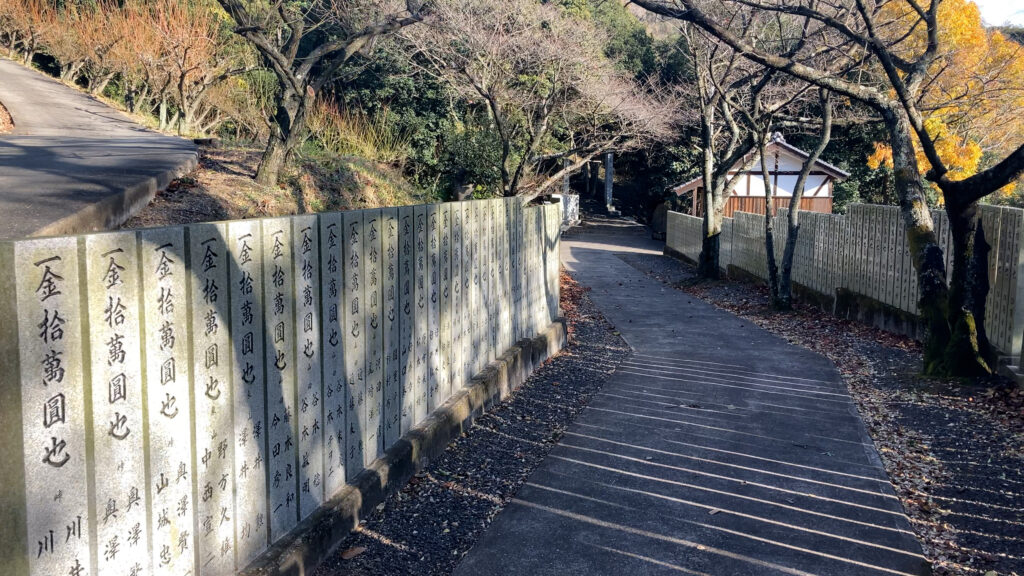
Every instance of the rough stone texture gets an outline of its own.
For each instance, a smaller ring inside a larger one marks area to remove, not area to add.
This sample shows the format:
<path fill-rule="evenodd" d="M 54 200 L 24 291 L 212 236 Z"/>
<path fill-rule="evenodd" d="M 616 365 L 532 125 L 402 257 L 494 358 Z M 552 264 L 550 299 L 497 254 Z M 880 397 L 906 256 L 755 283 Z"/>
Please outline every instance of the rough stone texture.
<path fill-rule="evenodd" d="M 200 224 L 188 227 L 188 242 L 192 304 L 191 308 L 192 336 L 191 346 L 193 362 L 196 467 L 194 479 L 198 497 L 194 508 L 197 516 L 196 550 L 200 575 L 220 575 L 234 571 L 234 492 L 234 450 L 237 440 L 226 431 L 233 431 L 232 372 L 230 361 L 230 330 L 228 264 L 225 226 L 217 224 Z"/>
<path fill-rule="evenodd" d="M 148 454 L 152 512 L 151 517 L 152 554 L 155 574 L 171 576 L 194 573 L 195 562 L 193 480 L 193 454 L 189 434 L 192 427 L 190 408 L 190 373 L 191 359 L 188 327 L 186 251 L 184 229 L 165 228 L 138 232 L 141 257 L 146 378 L 145 385 L 148 396 Z"/>
<path fill-rule="evenodd" d="M 317 216 L 310 215 L 292 218 L 295 291 L 296 374 L 298 447 L 299 519 L 305 518 L 324 502 L 324 475 L 323 386 L 321 330 L 320 269 L 320 243 Z"/>
<path fill-rule="evenodd" d="M 321 341 L 323 362 L 323 418 L 325 494 L 332 494 L 342 487 L 346 481 L 345 465 L 346 393 L 343 339 L 345 302 L 342 295 L 344 285 L 342 239 L 344 232 L 341 213 L 320 214 L 321 261 L 322 333 Z"/>
<path fill-rule="evenodd" d="M 145 472 L 145 440 L 143 425 L 143 404 L 140 296 L 138 251 L 135 232 L 89 235 L 79 242 L 86 272 L 84 281 L 88 288 L 88 337 L 90 356 L 93 454 L 95 485 L 94 508 L 102 513 L 103 520 L 97 523 L 96 540 L 103 552 L 97 556 L 96 573 L 138 567 L 140 574 L 151 574 L 151 567 L 146 512 L 149 508 Z"/>
<path fill-rule="evenodd" d="M 399 308 L 401 287 L 399 269 L 399 212 L 397 208 L 387 208 L 382 211 L 383 247 L 383 277 L 384 373 L 384 401 L 383 424 L 384 430 L 383 443 L 385 447 L 392 445 L 401 436 L 402 392 L 401 320 Z"/>
<path fill-rule="evenodd" d="M 474 378 L 470 387 L 457 393 L 428 418 L 407 433 L 380 458 L 374 462 L 346 487 L 328 500 L 327 505 L 302 523 L 292 535 L 274 545 L 261 559 L 242 572 L 242 576 L 305 576 L 332 553 L 337 545 L 362 518 L 376 507 L 389 494 L 402 487 L 414 474 L 440 455 L 452 440 L 460 436 L 477 419 L 523 382 L 521 372 L 519 379 L 509 380 L 510 371 L 507 366 L 528 353 L 540 351 L 545 358 L 557 353 L 565 344 L 566 335 L 564 322 L 560 320 L 552 324 L 536 338 L 516 346 Z"/>
<path fill-rule="evenodd" d="M 383 388 L 384 376 L 383 353 L 382 252 L 382 223 L 380 210 L 366 210 L 364 214 L 364 231 L 363 258 L 365 275 L 363 300 L 365 345 L 366 391 L 366 422 L 364 434 L 364 465 L 368 465 L 383 452 Z"/>
<path fill-rule="evenodd" d="M 473 313 L 474 297 L 473 275 L 474 235 L 472 206 L 467 201 L 456 207 L 461 211 L 462 265 L 460 270 L 462 287 L 461 350 L 461 356 L 464 360 L 461 375 L 463 388 L 469 386 L 471 378 L 474 374 L 473 367 L 474 350 L 473 331 L 475 317 Z"/>
<path fill-rule="evenodd" d="M 452 395 L 452 314 L 452 207 L 447 204 L 443 204 L 438 207 L 440 225 L 439 232 L 439 244 L 440 248 L 439 259 L 440 267 L 438 271 L 439 281 L 439 313 L 438 354 L 438 403 L 443 403 Z"/>
<path fill-rule="evenodd" d="M 403 435 L 415 426 L 415 394 L 416 361 L 415 300 L 415 216 L 413 207 L 401 207 L 399 211 L 399 274 L 401 305 L 399 310 L 400 320 L 401 409 L 400 434 Z"/>
<path fill-rule="evenodd" d="M 451 239 L 451 261 L 450 294 L 451 301 L 450 316 L 450 374 L 452 394 L 456 393 L 463 388 L 466 381 L 465 371 L 462 367 L 465 360 L 463 349 L 464 336 L 463 331 L 463 324 L 465 300 L 463 294 L 463 219 L 461 206 L 453 205 L 450 210 L 452 226 Z"/>
<path fill-rule="evenodd" d="M 147 204 L 158 190 L 195 167 L 198 159 L 196 148 L 190 141 L 149 131 L 97 100 L 40 73 L 0 57 L 0 97 L 16 122 L 14 132 L 0 136 L 0 205 L 5 218 L 0 238 L 12 238 L 104 230 L 116 227 Z"/>
<path fill-rule="evenodd" d="M 268 452 L 266 460 L 269 486 L 270 539 L 275 540 L 290 531 L 298 522 L 298 453 L 296 395 L 295 290 L 292 245 L 293 232 L 290 218 L 265 219 L 262 223 L 266 377 L 266 393 Z"/>
<path fill-rule="evenodd" d="M 429 387 L 429 307 L 428 262 L 429 258 L 428 247 L 428 206 L 416 206 L 415 211 L 415 264 L 413 280 L 414 290 L 413 298 L 415 346 L 415 372 L 412 392 L 414 407 L 413 425 L 419 424 L 427 414 Z"/>
<path fill-rule="evenodd" d="M 0 523 L 0 562 L 13 576 L 63 574 L 77 567 L 91 568 L 93 561 L 88 530 L 88 499 L 87 494 L 85 402 L 83 380 L 83 314 L 77 290 L 79 272 L 77 243 L 73 237 L 0 244 L 0 284 L 3 295 L 0 331 L 2 338 L 0 382 L 2 421 L 9 425 L 0 453 L 4 457 L 2 493 L 10 496 L 12 504 L 4 507 L 4 521 Z"/>
<path fill-rule="evenodd" d="M 263 295 L 262 260 L 262 226 L 259 220 L 234 221 L 227 224 L 230 270 L 231 331 L 234 337 L 231 345 L 234 433 L 236 439 L 247 438 L 246 442 L 236 442 L 234 456 L 236 555 L 238 567 L 245 566 L 266 549 L 268 540 L 267 479 L 267 430 L 265 393 Z"/>
<path fill-rule="evenodd" d="M 363 469 L 365 461 L 366 417 L 365 336 L 362 289 L 365 278 L 363 261 L 364 213 L 359 210 L 343 214 L 344 236 L 345 304 L 345 317 L 343 343 L 347 387 L 346 442 L 345 466 L 347 479 L 351 480 Z"/>
<path fill-rule="evenodd" d="M 440 390 L 442 375 L 442 370 L 439 340 L 440 340 L 440 307 L 441 303 L 440 288 L 441 265 L 440 234 L 440 209 L 438 204 L 432 204 L 427 207 L 428 233 L 427 281 L 428 285 L 427 320 L 428 329 L 427 336 L 427 348 L 428 358 L 427 363 L 428 379 L 427 410 L 429 414 L 445 400 Z"/>

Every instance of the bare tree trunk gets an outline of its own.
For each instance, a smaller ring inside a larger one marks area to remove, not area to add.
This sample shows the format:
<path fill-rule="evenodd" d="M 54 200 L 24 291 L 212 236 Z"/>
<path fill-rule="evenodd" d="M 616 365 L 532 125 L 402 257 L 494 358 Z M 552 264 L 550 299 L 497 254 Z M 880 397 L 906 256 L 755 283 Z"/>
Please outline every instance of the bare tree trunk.
<path fill-rule="evenodd" d="M 71 62 L 62 64 L 60 65 L 60 79 L 65 82 L 74 82 L 85 62 Z"/>
<path fill-rule="evenodd" d="M 600 162 L 590 162 L 590 177 L 588 187 L 588 196 L 592 198 L 596 198 L 598 194 L 600 178 Z"/>
<path fill-rule="evenodd" d="M 283 92 L 278 98 L 278 105 L 267 146 L 257 170 L 256 181 L 262 185 L 273 186 L 277 184 L 281 169 L 305 136 L 307 108 L 313 104 L 313 99 L 309 95 L 301 96 L 283 87 Z"/>
<path fill-rule="evenodd" d="M 986 240 L 977 202 L 964 206 L 947 205 L 953 243 L 953 267 L 949 295 L 949 324 L 952 330 L 944 356 L 946 372 L 960 376 L 969 376 L 991 374 L 995 369 L 995 355 L 988 339 L 984 323 L 986 299 L 989 290 L 988 269 L 988 255 L 991 249 Z"/>
<path fill-rule="evenodd" d="M 712 190 L 705 188 L 705 213 L 702 226 L 702 246 L 697 269 L 698 276 L 708 279 L 720 279 L 720 240 L 723 218 L 723 212 L 717 208 Z"/>
<path fill-rule="evenodd" d="M 945 354 L 951 333 L 948 321 L 948 291 L 943 251 L 937 242 L 916 158 L 909 119 L 903 109 L 890 109 L 882 112 L 888 129 L 893 156 L 895 186 L 900 190 L 900 208 L 907 230 L 908 243 L 918 277 L 919 293 L 919 313 L 926 326 L 926 334 L 924 356 L 926 374 L 946 374 Z"/>
<path fill-rule="evenodd" d="M 116 74 L 113 73 L 107 73 L 97 77 L 91 77 L 89 83 L 89 92 L 94 95 L 98 95 L 102 94 L 106 87 Z"/>
<path fill-rule="evenodd" d="M 764 180 L 765 196 L 765 211 L 764 222 L 766 255 L 769 277 L 768 281 L 773 304 L 778 308 L 779 296 L 779 275 L 777 262 L 775 256 L 774 225 L 773 221 L 774 215 L 773 197 L 774 193 L 772 181 L 766 157 L 767 151 L 766 143 L 767 133 L 759 137 L 758 149 L 762 176 Z M 778 161 L 776 156 L 775 165 L 775 170 L 778 171 Z"/>
<path fill-rule="evenodd" d="M 782 310 L 792 309 L 792 271 L 796 245 L 799 237 L 800 227 L 799 217 L 801 209 L 801 204 L 809 174 L 828 145 L 831 137 L 833 115 L 830 91 L 822 90 L 820 94 L 820 100 L 822 107 L 822 128 L 819 140 L 815 148 L 804 161 L 794 187 L 790 206 L 787 215 L 787 236 L 783 256 L 778 295 L 775 306 Z"/>
<path fill-rule="evenodd" d="M 162 130 L 166 129 L 168 125 L 168 121 L 167 114 L 168 113 L 166 96 L 161 96 L 159 107 L 159 129 Z"/>

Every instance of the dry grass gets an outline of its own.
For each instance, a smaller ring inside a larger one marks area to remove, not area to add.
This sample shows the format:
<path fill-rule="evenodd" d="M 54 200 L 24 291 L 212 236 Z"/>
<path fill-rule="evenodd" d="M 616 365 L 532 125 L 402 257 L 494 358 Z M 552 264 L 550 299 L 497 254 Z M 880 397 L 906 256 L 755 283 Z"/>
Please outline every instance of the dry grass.
<path fill-rule="evenodd" d="M 416 189 L 404 180 L 399 170 L 391 166 L 354 157 L 340 157 L 307 162 L 284 177 L 284 183 L 277 187 L 262 187 L 252 179 L 260 157 L 260 151 L 251 149 L 205 149 L 201 150 L 199 167 L 189 175 L 173 182 L 167 190 L 160 193 L 142 212 L 125 223 L 121 228 L 141 228 L 235 219 L 241 219 L 413 204 L 424 200 Z"/>

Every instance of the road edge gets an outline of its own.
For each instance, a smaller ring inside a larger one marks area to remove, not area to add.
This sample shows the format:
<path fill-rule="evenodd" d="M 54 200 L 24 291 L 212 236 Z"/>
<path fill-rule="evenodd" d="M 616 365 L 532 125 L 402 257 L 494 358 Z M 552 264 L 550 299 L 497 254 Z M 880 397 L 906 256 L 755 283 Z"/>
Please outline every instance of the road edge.
<path fill-rule="evenodd" d="M 154 176 L 148 177 L 137 183 L 94 203 L 88 205 L 75 213 L 48 224 L 30 233 L 29 237 L 64 235 L 113 230 L 137 214 L 152 201 L 158 192 L 166 189 L 172 181 L 193 171 L 198 165 L 199 153 L 197 148 L 174 167 Z"/>

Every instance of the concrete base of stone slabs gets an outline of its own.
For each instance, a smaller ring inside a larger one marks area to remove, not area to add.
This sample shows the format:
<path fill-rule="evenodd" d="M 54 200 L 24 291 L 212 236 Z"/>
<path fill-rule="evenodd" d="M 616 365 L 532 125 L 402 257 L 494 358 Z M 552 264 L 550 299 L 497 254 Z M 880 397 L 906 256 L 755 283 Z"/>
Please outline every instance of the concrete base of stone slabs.
<path fill-rule="evenodd" d="M 438 456 L 478 418 L 525 382 L 532 372 L 566 345 L 567 327 L 564 319 L 558 319 L 538 336 L 520 341 L 473 378 L 470 386 L 457 393 L 388 449 L 383 457 L 379 458 L 289 534 L 273 545 L 249 566 L 238 573 L 242 576 L 309 576 L 321 562 L 330 557 L 336 547 L 358 524 L 362 515 L 368 513 L 385 500 L 388 495 L 401 489 L 411 477 Z"/>

